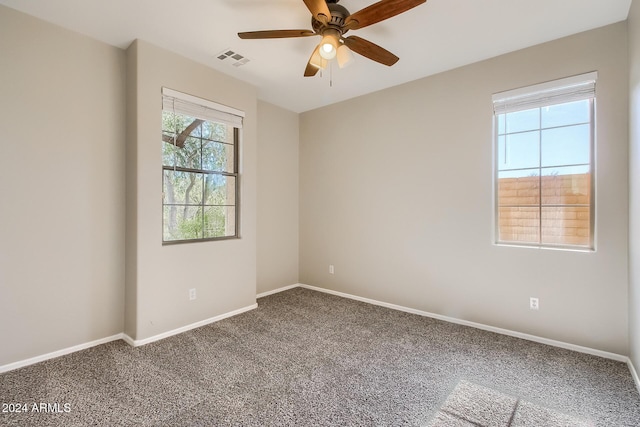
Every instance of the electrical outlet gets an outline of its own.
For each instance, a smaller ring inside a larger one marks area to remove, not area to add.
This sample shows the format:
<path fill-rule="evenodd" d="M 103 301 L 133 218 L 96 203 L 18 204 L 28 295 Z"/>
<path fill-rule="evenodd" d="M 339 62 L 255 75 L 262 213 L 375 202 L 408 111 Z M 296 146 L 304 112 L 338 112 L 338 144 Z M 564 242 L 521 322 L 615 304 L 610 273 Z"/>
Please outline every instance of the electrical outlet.
<path fill-rule="evenodd" d="M 538 310 L 539 308 L 539 299 L 534 297 L 531 297 L 530 300 L 530 309 L 533 310 Z"/>
<path fill-rule="evenodd" d="M 334 274 L 334 265 L 329 265 L 329 272 L 330 274 Z"/>
<path fill-rule="evenodd" d="M 196 290 L 197 289 L 193 288 L 189 290 L 189 300 L 195 300 L 196 298 Z"/>

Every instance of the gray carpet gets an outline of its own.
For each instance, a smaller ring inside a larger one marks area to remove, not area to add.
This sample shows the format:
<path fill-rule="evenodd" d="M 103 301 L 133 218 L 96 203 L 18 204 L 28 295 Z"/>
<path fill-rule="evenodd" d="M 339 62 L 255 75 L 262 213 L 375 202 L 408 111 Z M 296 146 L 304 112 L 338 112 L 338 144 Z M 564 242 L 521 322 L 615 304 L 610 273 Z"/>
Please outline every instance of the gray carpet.
<path fill-rule="evenodd" d="M 259 299 L 259 309 L 135 349 L 118 341 L 0 375 L 0 403 L 32 403 L 69 404 L 69 412 L 0 413 L 0 426 L 216 426 L 220 425 L 267 426 L 393 426 L 397 425 L 428 426 L 446 414 L 461 426 L 476 425 L 456 416 L 455 406 L 461 383 L 484 387 L 499 400 L 516 396 L 525 407 L 520 417 L 509 420 L 514 426 L 550 426 L 557 414 L 601 427 L 640 426 L 640 398 L 626 364 L 353 301 L 300 288 Z M 544 419 L 548 424 L 530 424 Z"/>

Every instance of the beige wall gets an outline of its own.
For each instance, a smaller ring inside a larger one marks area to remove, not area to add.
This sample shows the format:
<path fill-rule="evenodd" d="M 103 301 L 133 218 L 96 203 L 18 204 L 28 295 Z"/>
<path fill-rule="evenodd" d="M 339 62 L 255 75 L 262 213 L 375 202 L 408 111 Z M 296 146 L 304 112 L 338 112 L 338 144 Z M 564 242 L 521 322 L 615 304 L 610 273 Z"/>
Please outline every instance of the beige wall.
<path fill-rule="evenodd" d="M 2 153 L 0 157 L 0 318 L 0 366 L 121 333 L 123 328 L 124 264 L 124 219 L 125 57 L 123 51 L 4 7 L 0 5 L 0 121 Z"/>
<path fill-rule="evenodd" d="M 628 88 L 626 23 L 620 23 L 488 60 L 300 115 L 300 282 L 439 314 L 621 354 L 628 354 L 628 290 L 627 247 L 628 227 L 627 168 Z M 595 70 L 600 74 L 597 86 L 597 148 L 596 207 L 597 251 L 592 253 L 497 246 L 493 244 L 492 159 L 492 93 Z M 540 298 L 540 311 L 531 311 L 528 307 L 530 296 Z M 328 264 L 335 265 L 335 275 L 329 275 Z"/>
<path fill-rule="evenodd" d="M 631 358 L 636 370 L 640 370 L 640 0 L 634 0 L 631 7 L 628 22 L 630 85 L 629 89 L 630 95 L 630 141 L 629 160 L 630 208 L 629 225 L 630 229 L 629 246 L 629 272 L 630 278 L 629 313 L 630 349 Z"/>
<path fill-rule="evenodd" d="M 265 102 L 258 102 L 258 182 L 257 243 L 257 293 L 261 293 L 298 283 L 298 191 L 299 119 L 297 114 Z"/>
<path fill-rule="evenodd" d="M 128 82 L 136 85 L 128 90 L 136 93 L 128 98 L 128 108 L 135 109 L 135 129 L 129 128 L 129 149 L 136 152 L 128 159 L 135 164 L 129 164 L 127 182 L 130 200 L 135 196 L 135 206 L 130 206 L 127 218 L 128 241 L 127 268 L 135 270 L 127 272 L 127 295 L 136 294 L 136 302 L 127 305 L 127 331 L 135 334 L 131 338 L 140 340 L 238 309 L 248 307 L 255 303 L 256 287 L 256 194 L 257 168 L 257 100 L 255 88 L 195 62 L 142 41 L 138 40 L 129 48 L 128 59 L 135 58 L 135 66 L 130 64 L 129 71 L 135 73 L 135 77 L 129 76 Z M 163 86 L 238 109 L 246 113 L 241 142 L 241 239 L 162 246 L 161 173 L 161 90 Z M 197 288 L 197 299 L 189 302 L 188 293 L 189 288 Z"/>

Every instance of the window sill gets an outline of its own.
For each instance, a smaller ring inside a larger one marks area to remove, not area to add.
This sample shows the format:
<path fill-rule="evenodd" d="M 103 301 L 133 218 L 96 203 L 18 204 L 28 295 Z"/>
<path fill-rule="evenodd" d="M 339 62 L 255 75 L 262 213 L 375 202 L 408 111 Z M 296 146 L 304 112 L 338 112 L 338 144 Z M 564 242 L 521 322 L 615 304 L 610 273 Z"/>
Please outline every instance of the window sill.
<path fill-rule="evenodd" d="M 544 250 L 559 251 L 577 252 L 586 253 L 595 253 L 597 249 L 588 247 L 562 246 L 552 246 L 529 244 L 521 244 L 505 242 L 494 242 L 494 246 L 504 247 L 523 248 Z"/>

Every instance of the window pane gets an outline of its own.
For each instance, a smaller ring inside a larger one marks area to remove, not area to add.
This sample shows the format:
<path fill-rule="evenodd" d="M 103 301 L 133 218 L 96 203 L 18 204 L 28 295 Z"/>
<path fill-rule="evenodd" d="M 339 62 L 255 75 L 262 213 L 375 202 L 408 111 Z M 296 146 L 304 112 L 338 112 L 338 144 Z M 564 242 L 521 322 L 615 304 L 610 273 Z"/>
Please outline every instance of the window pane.
<path fill-rule="evenodd" d="M 233 143 L 233 127 L 224 124 L 212 122 L 205 121 L 201 126 L 202 132 L 202 137 L 206 139 L 219 142 Z"/>
<path fill-rule="evenodd" d="M 541 243 L 546 244 L 571 245 L 589 246 L 591 242 L 590 235 L 590 211 L 589 207 L 542 207 L 542 230 Z"/>
<path fill-rule="evenodd" d="M 213 174 L 207 174 L 205 178 L 205 205 L 235 205 L 236 203 L 235 197 L 236 191 L 236 178 L 232 176 L 219 175 Z"/>
<path fill-rule="evenodd" d="M 188 133 L 188 136 L 196 138 L 200 138 L 202 135 L 202 129 L 201 124 L 205 121 L 194 117 L 184 116 L 179 116 L 182 120 L 178 130 L 183 133 L 187 132 L 188 128 L 192 130 Z"/>
<path fill-rule="evenodd" d="M 578 164 L 588 164 L 590 161 L 590 125 L 587 124 L 583 125 L 576 125 L 546 130 L 542 130 L 542 167 Z"/>
<path fill-rule="evenodd" d="M 507 135 L 504 137 L 499 137 L 498 146 L 498 170 L 519 169 L 537 167 L 539 166 L 539 131 L 528 132 L 511 135 Z"/>
<path fill-rule="evenodd" d="M 195 205 L 202 204 L 203 186 L 203 174 L 198 173 L 184 172 L 169 170 L 164 170 L 163 204 L 180 204 Z"/>
<path fill-rule="evenodd" d="M 498 179 L 498 202 L 499 206 L 538 206 L 540 201 L 539 194 L 539 177 L 537 176 L 538 170 L 526 170 L 514 172 L 500 172 Z"/>
<path fill-rule="evenodd" d="M 170 111 L 163 111 L 162 116 L 162 127 L 163 131 L 170 133 L 175 133 L 177 128 L 177 127 L 181 125 L 180 116 L 175 114 Z"/>
<path fill-rule="evenodd" d="M 235 236 L 236 232 L 235 227 L 235 206 L 206 206 L 204 209 L 205 214 L 204 223 L 204 238 Z"/>
<path fill-rule="evenodd" d="M 590 100 L 582 100 L 573 102 L 544 107 L 542 109 L 541 115 L 542 127 L 545 128 L 583 123 L 588 123 L 590 120 Z"/>
<path fill-rule="evenodd" d="M 163 111 L 163 153 L 164 165 L 197 169 L 201 169 L 201 155 L 200 150 L 202 133 L 201 128 L 202 120 L 166 111 Z"/>
<path fill-rule="evenodd" d="M 540 123 L 540 108 L 534 108 L 536 109 L 525 110 L 506 114 L 506 132 L 509 133 L 539 129 Z"/>
<path fill-rule="evenodd" d="M 498 237 L 499 241 L 507 242 L 530 243 L 539 243 L 539 217 L 540 211 L 538 207 L 500 207 L 498 211 Z"/>
<path fill-rule="evenodd" d="M 202 206 L 191 206 L 176 205 L 172 206 L 165 206 L 163 212 L 164 241 L 179 240 L 186 240 L 202 238 L 203 234 L 203 227 Z"/>
<path fill-rule="evenodd" d="M 542 201 L 542 205 L 589 205 L 590 201 L 590 196 L 591 178 L 586 165 L 582 167 L 569 167 L 544 169 L 541 181 Z"/>
<path fill-rule="evenodd" d="M 205 141 L 207 142 L 203 142 L 203 162 L 202 169 L 212 171 L 216 171 L 232 173 L 234 172 L 234 146 L 230 144 Z"/>
<path fill-rule="evenodd" d="M 175 166 L 176 156 L 176 151 L 180 149 L 173 144 L 164 140 L 162 145 L 163 149 L 163 166 L 171 166 L 171 167 Z M 173 140 L 174 136 L 163 132 L 163 136 Z"/>
<path fill-rule="evenodd" d="M 182 134 L 189 126 L 193 126 L 193 127 L 187 136 L 200 137 L 202 136 L 200 126 L 196 126 L 204 121 L 188 116 L 174 113 L 170 111 L 163 111 L 162 122 L 163 120 L 162 130 L 170 133 L 174 133 L 177 135 Z"/>
<path fill-rule="evenodd" d="M 201 169 L 202 164 L 201 157 L 201 142 L 199 138 L 189 137 L 184 141 L 183 147 L 176 146 L 174 151 L 175 155 L 175 166 L 193 169 Z"/>

